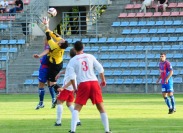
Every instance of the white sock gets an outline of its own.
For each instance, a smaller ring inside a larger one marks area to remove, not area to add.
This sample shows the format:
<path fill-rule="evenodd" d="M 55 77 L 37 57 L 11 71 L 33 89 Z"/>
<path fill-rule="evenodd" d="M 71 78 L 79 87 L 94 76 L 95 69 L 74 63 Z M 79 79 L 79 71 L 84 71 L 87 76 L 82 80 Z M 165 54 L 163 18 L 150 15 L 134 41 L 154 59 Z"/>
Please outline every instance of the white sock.
<path fill-rule="evenodd" d="M 74 106 L 72 105 L 68 107 L 71 112 L 72 113 L 74 109 Z M 78 118 L 77 122 L 80 122 L 79 115 Z"/>
<path fill-rule="evenodd" d="M 59 124 L 61 123 L 62 115 L 63 109 L 63 105 L 59 104 L 57 106 L 57 116 L 56 123 Z"/>
<path fill-rule="evenodd" d="M 75 133 L 76 129 L 76 128 L 78 117 L 79 112 L 76 110 L 75 109 L 72 113 L 71 127 L 71 131 L 74 131 Z"/>
<path fill-rule="evenodd" d="M 104 126 L 106 132 L 109 132 L 109 124 L 108 117 L 106 113 L 100 113 L 101 119 Z"/>

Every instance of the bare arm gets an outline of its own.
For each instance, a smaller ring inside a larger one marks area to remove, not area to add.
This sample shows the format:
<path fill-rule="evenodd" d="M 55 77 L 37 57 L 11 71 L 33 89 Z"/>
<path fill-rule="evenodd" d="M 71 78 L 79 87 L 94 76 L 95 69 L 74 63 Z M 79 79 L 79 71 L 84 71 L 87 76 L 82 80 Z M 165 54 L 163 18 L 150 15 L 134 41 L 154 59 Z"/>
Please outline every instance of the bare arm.
<path fill-rule="evenodd" d="M 69 81 L 69 82 L 62 87 L 63 88 L 58 88 L 58 91 L 62 91 L 63 90 L 71 85 L 71 81 Z"/>
<path fill-rule="evenodd" d="M 173 75 L 173 70 L 170 70 L 170 72 L 168 76 L 166 77 L 165 82 L 166 83 L 168 83 L 169 78 Z"/>
<path fill-rule="evenodd" d="M 71 83 L 75 92 L 77 92 L 77 89 L 75 84 L 75 80 L 71 80 Z"/>
<path fill-rule="evenodd" d="M 104 73 L 100 73 L 101 83 L 100 82 L 101 87 L 105 87 L 106 85 L 106 83 Z"/>
<path fill-rule="evenodd" d="M 161 76 L 160 74 L 156 82 L 158 84 L 161 78 Z"/>
<path fill-rule="evenodd" d="M 49 53 L 49 49 L 44 50 L 41 54 L 34 54 L 33 57 L 36 58 L 41 58 L 43 56 L 48 54 Z"/>

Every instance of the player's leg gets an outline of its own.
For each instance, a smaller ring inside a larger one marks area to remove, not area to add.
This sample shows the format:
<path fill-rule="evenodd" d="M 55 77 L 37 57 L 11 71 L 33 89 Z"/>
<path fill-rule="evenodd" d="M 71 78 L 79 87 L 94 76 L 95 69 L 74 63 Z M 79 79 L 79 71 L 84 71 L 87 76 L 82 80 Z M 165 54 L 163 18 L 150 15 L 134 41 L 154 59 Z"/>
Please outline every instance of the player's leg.
<path fill-rule="evenodd" d="M 69 91 L 70 95 L 69 93 L 66 103 L 66 104 L 69 109 L 71 113 L 71 115 L 74 110 L 73 102 L 74 100 L 74 96 L 73 91 Z M 80 120 L 78 115 L 77 126 L 81 126 L 81 124 Z"/>
<path fill-rule="evenodd" d="M 175 100 L 173 92 L 174 91 L 173 88 L 173 84 L 169 84 L 167 85 L 168 91 L 168 96 L 170 97 L 172 108 L 172 113 L 176 111 Z"/>
<path fill-rule="evenodd" d="M 91 90 L 90 83 L 88 82 L 83 82 L 78 85 L 78 89 L 75 101 L 75 105 L 74 110 L 72 113 L 71 128 L 71 132 L 75 132 L 76 131 L 76 127 L 79 116 L 79 113 L 83 106 L 84 104 L 85 106 L 88 99 L 89 99 L 90 93 L 90 88 Z"/>
<path fill-rule="evenodd" d="M 108 116 L 104 108 L 103 102 L 102 93 L 101 89 L 98 83 L 98 81 L 93 81 L 92 83 L 91 81 L 91 86 L 92 90 L 91 88 L 90 98 L 93 104 L 96 104 L 96 106 L 98 110 L 100 113 L 101 120 L 105 130 L 105 132 L 110 133 L 109 129 L 109 125 Z"/>
<path fill-rule="evenodd" d="M 79 118 L 79 113 L 83 106 L 84 105 L 78 104 L 76 102 L 74 109 L 72 113 L 71 126 L 71 131 L 69 132 L 75 132 L 76 130 L 77 122 Z"/>
<path fill-rule="evenodd" d="M 43 104 L 44 100 L 45 91 L 44 87 L 45 83 L 39 82 L 38 89 L 39 87 L 39 92 L 38 90 L 39 96 L 39 103 L 36 108 L 36 110 L 41 109 L 39 108 L 44 108 L 44 102 Z"/>
<path fill-rule="evenodd" d="M 167 4 L 163 4 L 163 12 L 166 12 L 166 9 L 168 5 Z"/>
<path fill-rule="evenodd" d="M 64 101 L 62 100 L 58 100 L 57 98 L 57 110 L 55 111 L 57 111 L 56 115 L 57 113 L 56 123 L 55 121 L 55 126 L 61 126 L 62 121 L 61 123 L 63 110 L 63 105 Z"/>

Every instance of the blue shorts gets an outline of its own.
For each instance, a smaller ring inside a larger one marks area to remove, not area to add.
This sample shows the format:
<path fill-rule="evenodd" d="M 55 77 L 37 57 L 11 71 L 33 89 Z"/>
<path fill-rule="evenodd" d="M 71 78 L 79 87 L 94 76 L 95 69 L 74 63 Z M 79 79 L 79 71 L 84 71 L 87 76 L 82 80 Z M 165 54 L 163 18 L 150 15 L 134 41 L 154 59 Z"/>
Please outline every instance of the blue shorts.
<path fill-rule="evenodd" d="M 174 92 L 173 88 L 173 84 L 162 84 L 162 93 Z"/>
<path fill-rule="evenodd" d="M 39 69 L 39 78 L 38 76 L 39 82 L 46 83 L 48 79 L 48 68 L 41 68 L 43 69 Z"/>

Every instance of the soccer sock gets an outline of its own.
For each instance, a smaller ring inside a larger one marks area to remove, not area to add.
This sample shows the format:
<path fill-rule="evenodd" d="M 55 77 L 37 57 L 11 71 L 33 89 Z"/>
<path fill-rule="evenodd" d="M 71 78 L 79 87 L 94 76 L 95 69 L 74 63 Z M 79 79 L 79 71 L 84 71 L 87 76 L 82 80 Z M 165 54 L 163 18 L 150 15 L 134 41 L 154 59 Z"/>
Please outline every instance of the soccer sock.
<path fill-rule="evenodd" d="M 72 113 L 74 109 L 74 107 L 75 106 L 71 105 L 68 107 L 71 112 Z M 80 122 L 79 115 L 78 118 L 77 122 Z"/>
<path fill-rule="evenodd" d="M 44 88 L 39 88 L 39 100 L 40 98 L 39 104 L 42 105 L 43 104 L 45 91 Z"/>
<path fill-rule="evenodd" d="M 59 104 L 57 106 L 57 116 L 56 123 L 59 124 L 61 123 L 62 115 L 63 109 L 63 105 Z"/>
<path fill-rule="evenodd" d="M 172 107 L 173 109 L 177 108 L 175 106 L 175 99 L 173 94 L 172 96 L 170 96 Z"/>
<path fill-rule="evenodd" d="M 76 127 L 79 113 L 77 110 L 73 110 L 72 114 L 71 127 L 71 131 L 75 132 L 76 131 Z"/>
<path fill-rule="evenodd" d="M 170 110 L 171 107 L 169 99 L 166 97 L 164 98 L 166 105 L 167 103 L 167 105 Z"/>
<path fill-rule="evenodd" d="M 52 98 L 52 102 L 54 102 L 55 98 L 55 94 L 54 89 L 52 86 L 49 86 L 49 88 L 50 94 Z"/>
<path fill-rule="evenodd" d="M 106 113 L 100 113 L 101 119 L 104 126 L 106 132 L 109 132 L 109 124 L 108 117 Z"/>

